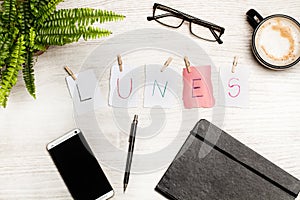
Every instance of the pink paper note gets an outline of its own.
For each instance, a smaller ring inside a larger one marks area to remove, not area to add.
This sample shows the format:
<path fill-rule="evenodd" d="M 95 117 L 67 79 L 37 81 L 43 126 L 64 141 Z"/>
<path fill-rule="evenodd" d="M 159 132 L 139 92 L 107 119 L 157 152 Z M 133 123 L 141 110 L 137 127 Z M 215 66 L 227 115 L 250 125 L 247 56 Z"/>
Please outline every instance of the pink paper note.
<path fill-rule="evenodd" d="M 200 107 L 209 108 L 214 106 L 215 102 L 213 95 L 213 90 L 211 80 L 211 66 L 203 66 L 199 67 L 190 67 L 191 71 L 189 74 L 186 68 L 183 69 L 184 88 L 183 86 L 183 97 L 184 107 L 187 108 L 196 108 Z"/>

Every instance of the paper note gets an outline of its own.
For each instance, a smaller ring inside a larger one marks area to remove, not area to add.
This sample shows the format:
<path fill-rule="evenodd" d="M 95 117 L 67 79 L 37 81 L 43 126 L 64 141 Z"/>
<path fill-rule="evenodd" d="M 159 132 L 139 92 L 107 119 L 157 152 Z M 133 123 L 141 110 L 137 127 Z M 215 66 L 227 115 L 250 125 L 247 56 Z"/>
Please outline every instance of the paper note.
<path fill-rule="evenodd" d="M 121 73 L 119 70 L 119 66 L 115 65 L 111 68 L 110 89 L 109 102 L 109 106 L 110 105 L 114 107 L 123 107 L 121 108 L 137 107 L 138 105 L 138 99 L 139 97 L 138 90 L 142 85 L 141 78 L 144 72 L 144 67 L 138 66 L 123 66 L 123 69 Z"/>
<path fill-rule="evenodd" d="M 248 81 L 250 69 L 246 67 L 236 67 L 236 69 L 234 73 L 231 72 L 231 67 L 221 67 L 220 70 L 219 92 L 219 94 L 220 104 L 225 106 L 232 107 L 247 107 L 249 104 L 249 86 Z"/>
<path fill-rule="evenodd" d="M 191 71 L 189 74 L 186 68 L 183 69 L 183 79 L 184 83 L 183 92 L 183 99 L 184 107 L 187 108 L 194 108 L 201 107 L 208 108 L 213 107 L 215 102 L 214 100 L 213 93 L 213 89 L 211 81 L 211 66 L 203 66 L 199 67 L 190 67 Z"/>
<path fill-rule="evenodd" d="M 98 82 L 94 73 L 93 70 L 88 70 L 86 71 L 78 73 L 80 74 L 76 74 L 74 75 L 78 78 L 74 81 L 71 76 L 66 77 L 66 80 L 69 91 L 71 96 L 73 100 L 74 106 L 78 114 L 82 114 L 91 110 L 100 108 L 105 107 L 105 103 L 104 98 L 99 87 Z"/>
<path fill-rule="evenodd" d="M 150 107 L 159 106 L 163 108 L 172 108 L 179 104 L 178 97 L 182 95 L 179 94 L 179 85 L 177 85 L 181 83 L 181 76 L 179 70 L 173 66 L 168 66 L 162 73 L 161 71 L 162 65 L 146 65 L 146 79 L 144 93 L 144 107 Z"/>

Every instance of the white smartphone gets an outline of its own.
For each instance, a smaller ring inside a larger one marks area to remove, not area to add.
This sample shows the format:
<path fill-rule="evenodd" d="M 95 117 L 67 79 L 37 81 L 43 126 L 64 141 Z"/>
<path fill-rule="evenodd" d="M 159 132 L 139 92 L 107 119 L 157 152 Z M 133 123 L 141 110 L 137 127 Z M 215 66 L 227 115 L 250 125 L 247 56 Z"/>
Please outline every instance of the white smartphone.
<path fill-rule="evenodd" d="M 74 199 L 79 200 L 105 200 L 111 198 L 114 194 L 113 189 L 100 166 L 97 160 L 93 154 L 91 150 L 80 129 L 74 129 L 61 137 L 51 142 L 47 145 L 47 149 L 63 179 L 67 187 Z"/>

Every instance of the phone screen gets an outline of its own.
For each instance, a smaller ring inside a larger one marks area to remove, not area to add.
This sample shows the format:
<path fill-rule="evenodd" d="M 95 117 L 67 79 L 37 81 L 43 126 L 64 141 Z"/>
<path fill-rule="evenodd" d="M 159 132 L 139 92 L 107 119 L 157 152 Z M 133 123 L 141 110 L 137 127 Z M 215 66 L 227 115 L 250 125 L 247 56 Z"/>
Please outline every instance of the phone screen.
<path fill-rule="evenodd" d="M 48 150 L 55 164 L 63 179 L 74 199 L 83 200 L 94 200 L 104 195 L 113 190 L 110 184 L 96 159 L 83 136 L 81 132 L 79 132 L 61 143 Z"/>

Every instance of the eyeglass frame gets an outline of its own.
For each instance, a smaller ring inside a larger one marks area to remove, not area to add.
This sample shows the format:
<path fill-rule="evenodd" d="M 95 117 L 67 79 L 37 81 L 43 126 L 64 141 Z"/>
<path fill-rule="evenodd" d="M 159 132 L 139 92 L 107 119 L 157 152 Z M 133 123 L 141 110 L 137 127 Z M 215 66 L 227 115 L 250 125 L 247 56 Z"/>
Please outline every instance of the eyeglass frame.
<path fill-rule="evenodd" d="M 156 3 L 154 3 L 153 8 L 153 16 L 151 17 L 147 17 L 147 20 L 150 21 L 154 20 L 159 23 L 165 26 L 173 28 L 179 28 L 184 22 L 185 21 L 189 22 L 189 28 L 191 33 L 195 36 L 201 39 L 208 41 L 213 42 L 217 41 L 220 45 L 224 42 L 219 38 L 224 34 L 225 28 L 222 27 L 207 21 L 205 21 L 195 17 L 182 12 L 164 5 Z M 192 32 L 192 23 L 205 27 L 209 29 L 216 40 L 212 40 L 201 37 Z M 172 26 L 159 21 L 157 19 L 165 17 L 169 17 L 167 16 L 173 16 L 183 20 L 182 21 L 178 26 Z M 157 8 L 168 12 L 171 14 L 169 15 L 164 14 L 163 16 L 157 15 L 159 16 L 155 16 L 155 12 Z M 215 31 L 219 32 L 221 34 L 217 35 Z"/>

